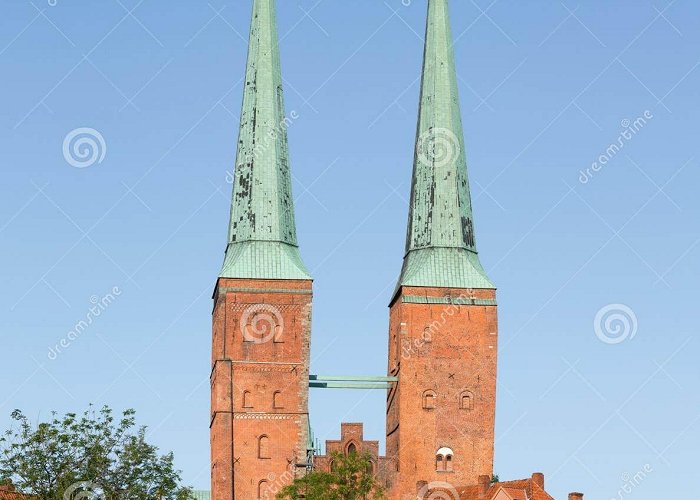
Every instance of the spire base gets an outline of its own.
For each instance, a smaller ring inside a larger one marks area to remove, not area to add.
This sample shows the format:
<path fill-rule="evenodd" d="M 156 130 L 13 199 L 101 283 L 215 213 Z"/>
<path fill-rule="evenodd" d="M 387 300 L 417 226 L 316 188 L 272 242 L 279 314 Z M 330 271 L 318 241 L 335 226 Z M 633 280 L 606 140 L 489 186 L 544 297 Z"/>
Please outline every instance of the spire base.
<path fill-rule="evenodd" d="M 272 279 L 310 280 L 311 278 L 302 260 L 298 247 L 278 241 L 248 241 L 242 242 L 230 243 L 227 248 L 224 263 L 219 278 Z"/>
<path fill-rule="evenodd" d="M 432 247 L 412 250 L 405 256 L 403 266 L 396 291 L 402 286 L 447 288 L 482 289 L 496 289 L 496 287 L 488 277 L 480 262 L 477 254 L 464 248 Z"/>

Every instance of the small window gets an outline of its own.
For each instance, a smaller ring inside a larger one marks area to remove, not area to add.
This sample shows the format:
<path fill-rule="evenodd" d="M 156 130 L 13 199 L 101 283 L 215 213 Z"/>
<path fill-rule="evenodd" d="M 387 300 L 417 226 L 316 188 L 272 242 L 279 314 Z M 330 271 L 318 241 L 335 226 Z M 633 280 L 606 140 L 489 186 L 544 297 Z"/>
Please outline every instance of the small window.
<path fill-rule="evenodd" d="M 270 450 L 269 437 L 266 435 L 261 435 L 258 440 L 258 459 L 269 459 L 271 458 L 270 454 Z"/>
<path fill-rule="evenodd" d="M 242 404 L 243 408 L 253 408 L 251 392 L 247 390 L 243 392 Z"/>
<path fill-rule="evenodd" d="M 441 447 L 436 453 L 436 472 L 453 472 L 453 452 L 450 448 L 446 447 Z"/>
<path fill-rule="evenodd" d="M 261 480 L 258 484 L 258 500 L 263 500 L 270 497 L 269 496 L 268 481 L 266 480 Z"/>
<path fill-rule="evenodd" d="M 244 342 L 255 342 L 258 337 L 258 334 L 255 327 L 255 323 L 256 319 L 255 316 L 251 316 L 243 327 L 244 338 Z"/>
<path fill-rule="evenodd" d="M 276 343 L 284 343 L 283 333 L 284 329 L 283 329 L 282 325 L 275 325 L 274 327 L 274 331 L 273 342 Z"/>
<path fill-rule="evenodd" d="M 474 403 L 474 397 L 472 393 L 468 391 L 464 391 L 460 396 L 460 408 L 464 410 L 472 410 Z"/>
<path fill-rule="evenodd" d="M 354 443 L 350 443 L 347 448 L 347 455 L 357 454 L 357 448 L 355 444 Z"/>
<path fill-rule="evenodd" d="M 422 402 L 422 407 L 425 409 L 434 409 L 436 401 L 436 394 L 433 390 L 428 390 L 423 393 Z"/>
<path fill-rule="evenodd" d="M 282 395 L 281 391 L 275 391 L 273 395 L 273 408 L 276 409 L 280 409 L 284 408 L 284 405 L 282 399 Z"/>

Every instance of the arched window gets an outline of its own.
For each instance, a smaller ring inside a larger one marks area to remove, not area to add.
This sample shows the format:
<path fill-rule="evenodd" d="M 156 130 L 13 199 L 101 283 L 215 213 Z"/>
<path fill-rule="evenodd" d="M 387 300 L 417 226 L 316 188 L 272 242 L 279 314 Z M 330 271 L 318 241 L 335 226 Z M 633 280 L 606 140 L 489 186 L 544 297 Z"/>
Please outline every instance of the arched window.
<path fill-rule="evenodd" d="M 258 459 L 267 459 L 271 458 L 270 453 L 269 437 L 266 435 L 261 435 L 258 440 Z"/>
<path fill-rule="evenodd" d="M 469 391 L 463 391 L 460 396 L 460 408 L 466 410 L 472 410 L 474 405 L 474 398 L 473 394 Z"/>
<path fill-rule="evenodd" d="M 243 393 L 242 400 L 242 404 L 243 408 L 251 408 L 253 407 L 252 400 L 252 396 L 250 391 L 245 390 Z"/>
<path fill-rule="evenodd" d="M 282 392 L 280 391 L 275 391 L 273 395 L 273 408 L 275 409 L 279 409 L 284 408 L 284 406 L 282 400 Z"/>
<path fill-rule="evenodd" d="M 283 333 L 283 326 L 278 324 L 274 326 L 274 331 L 273 342 L 276 343 L 282 343 L 284 342 Z"/>
<path fill-rule="evenodd" d="M 422 400 L 422 407 L 425 409 L 434 409 L 436 400 L 436 393 L 431 390 L 427 390 L 423 393 Z"/>
<path fill-rule="evenodd" d="M 436 471 L 441 472 L 451 472 L 453 469 L 452 460 L 453 462 L 453 452 L 450 448 L 446 447 L 441 447 L 436 453 Z"/>
<path fill-rule="evenodd" d="M 270 493 L 268 489 L 269 484 L 267 480 L 261 480 L 258 484 L 258 500 L 264 500 L 268 498 L 269 498 L 269 493 Z"/>
<path fill-rule="evenodd" d="M 353 444 L 352 441 L 347 447 L 347 455 L 356 454 L 357 452 L 357 447 L 354 442 Z"/>
<path fill-rule="evenodd" d="M 251 315 L 246 318 L 248 320 L 242 325 L 243 337 L 244 342 L 255 342 L 257 337 L 255 327 L 255 315 Z"/>

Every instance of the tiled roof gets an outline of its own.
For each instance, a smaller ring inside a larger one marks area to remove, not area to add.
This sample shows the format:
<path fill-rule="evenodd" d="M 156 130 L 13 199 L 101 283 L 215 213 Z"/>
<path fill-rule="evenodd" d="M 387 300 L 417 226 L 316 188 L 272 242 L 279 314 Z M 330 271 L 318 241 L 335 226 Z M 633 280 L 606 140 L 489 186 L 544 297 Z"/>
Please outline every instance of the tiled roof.
<path fill-rule="evenodd" d="M 490 485 L 485 495 L 481 493 L 481 487 L 478 485 L 473 485 L 457 488 L 460 500 L 494 500 L 502 490 L 513 500 L 555 500 L 549 494 L 531 479 L 524 479 L 518 480 L 501 482 Z"/>
<path fill-rule="evenodd" d="M 11 483 L 9 484 L 0 484 L 0 500 L 27 500 L 31 498 L 30 496 L 26 495 L 16 492 L 14 487 Z"/>
<path fill-rule="evenodd" d="M 30 498 L 30 497 L 24 495 L 19 493 L 14 492 L 0 491 L 0 500 L 24 500 Z"/>

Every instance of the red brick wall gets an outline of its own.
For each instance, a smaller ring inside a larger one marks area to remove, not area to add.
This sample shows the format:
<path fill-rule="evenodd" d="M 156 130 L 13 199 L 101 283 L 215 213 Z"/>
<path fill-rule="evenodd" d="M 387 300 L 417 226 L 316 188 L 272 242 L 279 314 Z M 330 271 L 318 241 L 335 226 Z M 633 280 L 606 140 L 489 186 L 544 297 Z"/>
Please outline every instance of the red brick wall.
<path fill-rule="evenodd" d="M 308 384 L 311 310 L 311 281 L 219 279 L 214 296 L 211 389 L 211 416 L 212 496 L 213 500 L 252 499 L 265 498 L 273 499 L 275 493 L 296 476 L 295 464 L 306 462 L 306 446 L 308 435 Z"/>
<path fill-rule="evenodd" d="M 495 291 L 404 287 L 390 307 L 389 352 L 388 374 L 401 378 L 396 388 L 389 391 L 387 405 L 387 460 L 392 461 L 395 469 L 390 476 L 390 499 L 415 499 L 418 482 L 446 482 L 456 486 L 477 483 L 479 475 L 491 475 L 493 470 L 497 344 L 497 311 L 495 305 L 475 305 L 462 303 L 471 298 L 495 300 Z M 450 447 L 454 453 L 451 465 L 452 471 L 440 472 L 436 471 L 436 451 L 442 447 Z M 429 297 L 453 303 L 408 303 L 404 297 Z M 461 394 L 471 397 L 471 408 L 461 408 Z M 427 401 L 432 408 L 423 408 L 425 391 L 433 391 L 435 396 Z"/>

